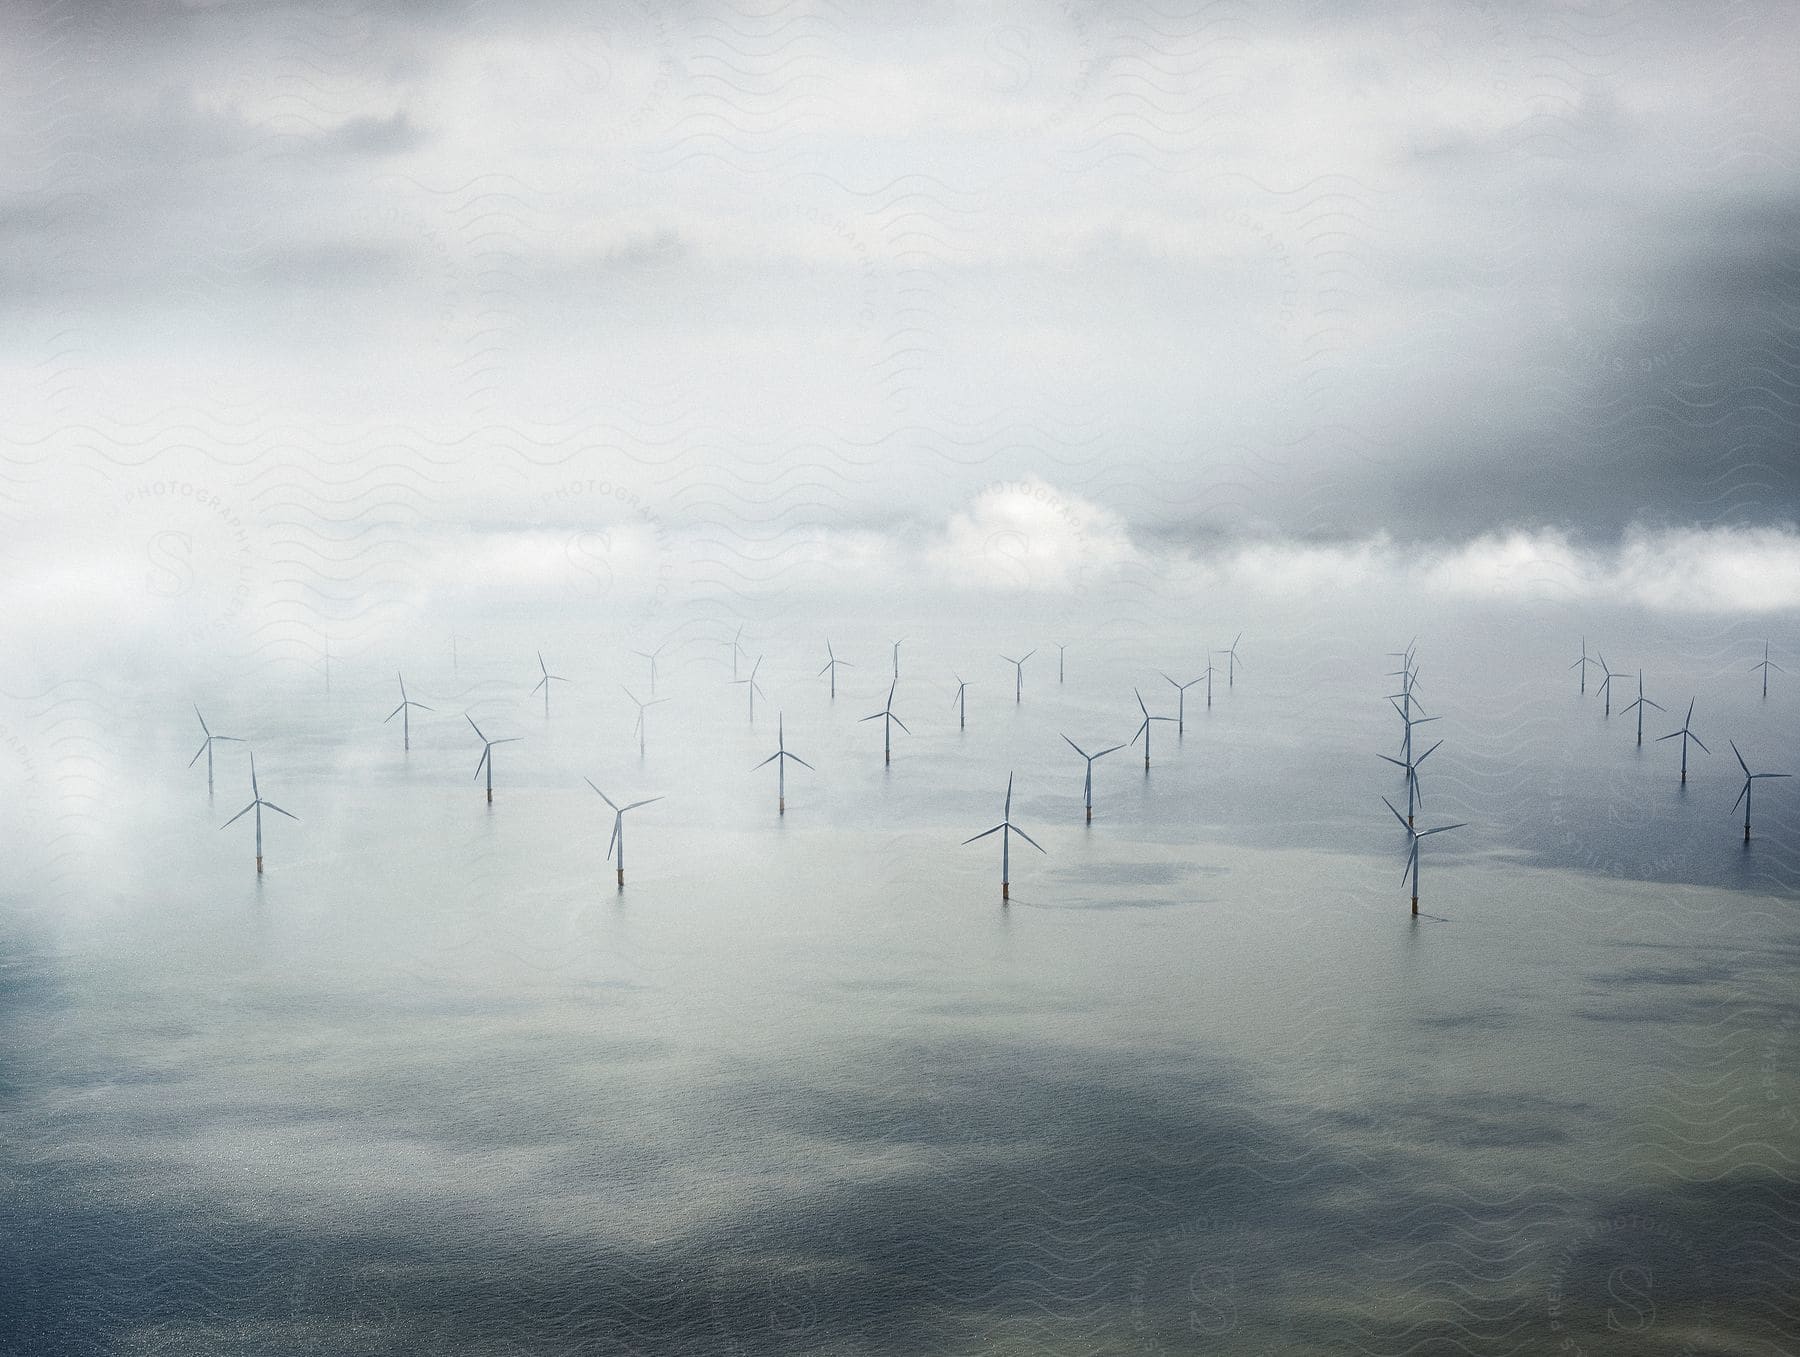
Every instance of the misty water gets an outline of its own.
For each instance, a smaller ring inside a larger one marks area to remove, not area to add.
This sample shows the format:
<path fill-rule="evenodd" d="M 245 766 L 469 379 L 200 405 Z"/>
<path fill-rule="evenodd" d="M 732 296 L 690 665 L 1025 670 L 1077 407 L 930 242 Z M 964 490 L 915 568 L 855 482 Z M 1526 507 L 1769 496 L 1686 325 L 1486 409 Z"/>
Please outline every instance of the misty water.
<path fill-rule="evenodd" d="M 1752 844 L 1743 845 L 1732 739 L 1757 769 L 1794 770 L 1800 675 L 1778 675 L 1765 703 L 1749 670 L 1762 638 L 1749 624 L 1475 605 L 1447 617 L 1293 604 L 1183 614 L 1140 593 L 1046 614 L 1012 600 L 858 601 L 713 618 L 669 615 L 633 634 L 555 608 L 491 617 L 429 623 L 337 654 L 332 673 L 208 655 L 202 637 L 153 676 L 109 668 L 8 701 L 6 755 L 25 794 L 4 811 L 9 874 L 0 919 L 11 1294 L 0 1307 L 0 1348 L 23 1353 L 1774 1351 L 1793 1314 L 1800 785 L 1758 783 Z M 1388 656 L 1416 632 L 1429 739 L 1421 824 L 1468 823 L 1425 842 L 1420 918 L 1410 917 L 1401 832 L 1379 798 L 1403 799 Z M 1240 629 L 1243 669 L 1188 690 L 1185 721 L 1096 764 L 1094 823 L 1082 823 L 1080 762 L 1058 735 L 1094 749 L 1132 737 L 1137 686 L 1155 713 Z M 221 745 L 210 799 L 191 704 L 255 748 L 262 795 L 300 817 L 265 819 L 267 875 L 254 876 L 251 833 L 245 745 Z M 1624 669 L 1612 713 L 1567 670 L 1582 635 Z M 1010 772 L 1014 820 L 1047 851 L 1013 841 L 1011 904 L 1001 907 L 998 839 L 961 841 L 998 822 Z M 584 777 L 618 800 L 666 797 L 628 815 L 625 889 L 606 860 L 610 815 Z M 622 683 L 648 696 L 643 649 L 668 635 L 641 759 Z M 763 691 L 752 723 L 725 644 L 739 622 Z M 1684 791 L 1672 742 L 1690 695 L 1705 744 Z M 893 765 L 883 767 L 878 722 L 901 635 Z M 1655 701 L 1641 751 L 1625 714 L 1640 664 Z M 466 709 L 500 745 L 489 807 Z M 780 817 L 773 766 L 778 711 L 795 754 Z M 403 753 L 393 670 L 422 704 Z M 548 718 L 532 688 L 538 647 L 559 675 Z M 819 674 L 827 635 L 846 661 L 835 702 Z M 953 673 L 970 680 L 967 731 L 955 725 Z M 1009 655 L 1036 646 L 1016 704 Z"/>

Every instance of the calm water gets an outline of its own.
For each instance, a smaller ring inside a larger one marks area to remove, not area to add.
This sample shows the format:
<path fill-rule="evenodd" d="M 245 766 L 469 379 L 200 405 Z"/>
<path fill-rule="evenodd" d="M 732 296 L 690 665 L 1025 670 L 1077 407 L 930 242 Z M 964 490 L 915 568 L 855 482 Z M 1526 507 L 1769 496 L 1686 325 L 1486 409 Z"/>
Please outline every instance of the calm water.
<path fill-rule="evenodd" d="M 0 914 L 8 1248 L 0 1348 L 23 1353 L 1782 1351 L 1795 1340 L 1800 790 L 1760 784 L 1753 846 L 1743 849 L 1730 738 L 1761 768 L 1796 765 L 1797 688 L 1760 700 L 1745 669 L 1761 639 L 1737 628 L 1482 613 L 1420 624 L 1421 696 L 1445 745 L 1424 767 L 1425 823 L 1471 822 L 1426 844 L 1421 920 L 1409 918 L 1399 834 L 1378 796 L 1402 797 L 1383 671 L 1418 619 L 1281 614 L 1183 627 L 1147 607 L 1095 605 L 1090 623 L 962 607 L 867 626 L 868 609 L 744 620 L 766 694 L 751 725 L 715 619 L 674 624 L 641 761 L 620 681 L 648 688 L 635 643 L 552 618 L 488 619 L 462 641 L 455 673 L 442 638 L 341 657 L 333 679 L 230 665 L 130 681 L 99 676 L 8 699 L 6 756 L 20 788 L 2 826 L 14 868 Z M 1582 629 L 1661 701 L 1646 738 L 1674 729 L 1690 695 L 1707 745 L 1683 794 L 1671 744 L 1645 744 L 1564 671 Z M 1057 732 L 1092 748 L 1131 737 L 1134 682 L 1159 714 L 1175 708 L 1158 666 L 1187 679 L 1242 625 L 1244 671 L 1189 691 L 1185 734 L 1159 723 L 1148 777 L 1134 749 L 1097 764 L 1095 824 L 1081 824 L 1081 766 Z M 243 746 L 222 746 L 209 803 L 189 698 L 221 732 L 254 736 L 264 794 L 302 819 L 266 819 L 268 875 L 253 877 L 249 820 L 218 829 L 249 798 Z M 996 822 L 1010 769 L 1016 819 L 1048 852 L 1014 843 L 1012 905 L 1000 908 L 998 842 L 959 843 Z M 627 817 L 627 889 L 605 862 L 609 817 L 584 775 L 615 798 L 668 797 Z M 878 725 L 893 636 L 904 634 L 893 767 L 882 768 Z M 463 708 L 499 737 L 495 805 L 484 804 Z M 778 708 L 796 754 L 782 820 L 770 767 Z M 421 713 L 402 755 L 390 671 L 403 662 Z M 560 674 L 549 721 L 530 693 L 538 644 Z M 817 676 L 826 629 L 847 660 L 835 705 Z M 997 653 L 1036 646 L 1020 705 Z M 967 733 L 955 729 L 952 670 L 972 680 Z"/>

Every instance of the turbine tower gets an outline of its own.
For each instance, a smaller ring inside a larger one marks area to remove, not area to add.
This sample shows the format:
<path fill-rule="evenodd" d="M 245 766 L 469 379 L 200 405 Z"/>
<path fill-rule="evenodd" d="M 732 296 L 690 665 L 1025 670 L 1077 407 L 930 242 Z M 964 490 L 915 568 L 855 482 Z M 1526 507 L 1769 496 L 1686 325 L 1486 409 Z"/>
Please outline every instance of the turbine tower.
<path fill-rule="evenodd" d="M 410 709 L 415 708 L 428 712 L 435 710 L 428 706 L 411 701 L 407 695 L 402 674 L 397 673 L 402 703 L 385 719 L 384 723 L 390 722 L 397 714 L 403 720 L 403 750 L 410 751 Z"/>
<path fill-rule="evenodd" d="M 902 721 L 892 712 L 892 705 L 897 679 L 890 684 L 890 689 L 884 709 L 861 719 L 863 721 L 882 720 L 884 730 L 884 766 L 891 764 L 891 730 L 894 725 L 899 725 L 902 730 L 911 734 Z"/>
<path fill-rule="evenodd" d="M 1184 735 L 1185 729 L 1185 693 L 1187 689 L 1200 683 L 1205 676 L 1191 680 L 1184 684 L 1175 680 L 1164 671 L 1158 670 L 1159 674 L 1176 689 L 1178 696 L 1178 714 L 1176 719 L 1178 727 L 1178 735 Z"/>
<path fill-rule="evenodd" d="M 1091 825 L 1093 800 L 1092 791 L 1094 762 L 1103 757 L 1124 748 L 1124 745 L 1116 745 L 1091 754 L 1084 750 L 1064 734 L 1062 738 L 1085 762 L 1083 797 L 1085 808 L 1085 822 Z"/>
<path fill-rule="evenodd" d="M 1134 693 L 1142 714 L 1142 722 L 1130 743 L 1135 744 L 1140 737 L 1144 742 L 1144 768 L 1147 773 L 1151 765 L 1150 740 L 1152 722 L 1157 721 L 1171 722 L 1176 719 L 1165 716 L 1152 716 L 1147 710 L 1140 692 L 1134 687 Z"/>
<path fill-rule="evenodd" d="M 493 800 L 493 784 L 492 775 L 493 769 L 492 748 L 501 743 L 515 742 L 523 737 L 508 737 L 497 740 L 489 740 L 466 711 L 465 718 L 484 745 L 483 754 L 473 775 L 480 778 L 485 768 L 486 774 L 486 800 L 490 805 Z"/>
<path fill-rule="evenodd" d="M 1731 747 L 1744 774 L 1744 785 L 1732 809 L 1740 802 L 1744 805 L 1745 812 L 1744 829 L 1744 843 L 1748 844 L 1751 839 L 1751 797 L 1754 781 L 1761 779 L 1772 779 L 1787 778 L 1792 775 L 1788 773 L 1751 772 L 1733 741 Z"/>
<path fill-rule="evenodd" d="M 1235 665 L 1241 661 L 1237 655 L 1236 648 L 1242 637 L 1241 631 L 1233 640 L 1230 646 L 1214 653 L 1226 655 L 1228 662 L 1228 688 L 1234 687 L 1235 677 Z"/>
<path fill-rule="evenodd" d="M 999 824 L 964 841 L 964 846 L 995 833 L 1002 834 L 1002 895 L 1003 903 L 1008 901 L 1010 896 L 1010 834 L 1017 833 L 1041 853 L 1046 852 L 1026 832 L 1010 823 L 1010 807 L 1013 783 L 1013 775 L 1009 772 L 1003 819 Z"/>
<path fill-rule="evenodd" d="M 784 715 L 778 712 L 778 750 L 755 767 L 759 769 L 771 762 L 776 763 L 778 770 L 778 814 L 785 815 L 785 763 L 790 760 L 816 772 L 808 762 L 785 750 L 784 727 Z"/>
<path fill-rule="evenodd" d="M 1406 880 L 1409 870 L 1412 878 L 1411 911 L 1414 916 L 1418 915 L 1420 842 L 1424 837 L 1465 827 L 1466 821 L 1421 831 L 1416 829 L 1403 818 L 1395 807 L 1384 796 L 1383 800 L 1409 836 L 1409 848 L 1407 864 L 1403 869 L 1402 882 Z"/>
<path fill-rule="evenodd" d="M 247 813 L 254 811 L 255 825 L 255 867 L 257 876 L 263 875 L 262 811 L 264 807 L 290 818 L 299 819 L 273 803 L 261 798 L 257 778 L 253 750 L 250 755 L 250 767 L 253 795 L 253 801 L 220 827 L 224 829 Z"/>
<path fill-rule="evenodd" d="M 1685 716 L 1683 726 L 1678 730 L 1658 738 L 1658 743 L 1664 740 L 1680 738 L 1682 742 L 1681 749 L 1681 766 L 1680 783 L 1684 786 L 1687 779 L 1687 747 L 1689 742 L 1699 745 L 1703 752 L 1711 753 L 1701 739 L 1691 729 L 1691 721 L 1695 700 L 1691 698 L 1689 707 Z"/>
<path fill-rule="evenodd" d="M 1778 672 L 1786 672 L 1778 665 L 1773 663 L 1769 657 L 1769 643 L 1765 640 L 1765 647 L 1764 656 L 1761 662 L 1751 666 L 1751 672 L 1761 671 L 1762 683 L 1761 697 L 1766 700 L 1768 693 L 1768 673 L 1772 669 Z"/>
<path fill-rule="evenodd" d="M 190 769 L 199 758 L 201 754 L 205 754 L 207 759 L 208 784 L 209 798 L 214 794 L 214 768 L 212 747 L 215 741 L 243 742 L 240 737 L 213 734 L 208 727 L 196 704 L 194 709 L 202 727 L 204 737 L 202 745 L 190 761 Z"/>
<path fill-rule="evenodd" d="M 633 733 L 638 736 L 640 743 L 640 760 L 645 756 L 646 710 L 648 706 L 664 703 L 669 699 L 653 698 L 647 701 L 637 699 L 629 689 L 621 687 L 628 697 L 636 705 L 638 713 Z"/>
<path fill-rule="evenodd" d="M 1622 714 L 1637 709 L 1636 743 L 1639 748 L 1642 744 L 1643 712 L 1646 707 L 1661 711 L 1666 710 L 1658 704 L 1646 698 L 1643 691 L 1643 676 L 1641 668 L 1637 675 L 1637 696 L 1634 701 L 1622 709 Z"/>
<path fill-rule="evenodd" d="M 1023 663 L 1035 654 L 1035 648 L 1016 659 L 1002 655 L 999 657 L 1015 666 L 1015 703 L 1018 704 L 1022 699 L 1022 669 Z"/>
<path fill-rule="evenodd" d="M 621 891 L 624 887 L 623 838 L 623 817 L 626 812 L 664 799 L 661 795 L 629 803 L 621 807 L 616 804 L 589 779 L 583 778 L 588 784 L 615 813 L 607 854 L 608 859 L 613 859 L 616 848 L 616 888 Z"/>

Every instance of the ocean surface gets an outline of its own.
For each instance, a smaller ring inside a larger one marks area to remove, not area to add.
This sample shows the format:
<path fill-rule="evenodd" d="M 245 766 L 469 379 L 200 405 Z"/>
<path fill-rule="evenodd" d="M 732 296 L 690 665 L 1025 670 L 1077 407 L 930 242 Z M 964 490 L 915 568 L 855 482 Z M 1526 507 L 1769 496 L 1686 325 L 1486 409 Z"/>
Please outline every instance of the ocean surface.
<path fill-rule="evenodd" d="M 19 793 L 0 814 L 0 1140 L 7 1210 L 0 1346 L 5 1353 L 1782 1353 L 1799 1341 L 1800 781 L 1758 783 L 1746 847 L 1731 739 L 1756 769 L 1800 771 L 1800 671 L 1758 691 L 1752 625 L 1473 606 L 1448 619 L 1293 605 L 1248 616 L 1092 599 L 1057 617 L 1002 605 L 852 606 L 679 620 L 629 636 L 553 610 L 465 621 L 453 663 L 447 627 L 338 655 L 330 677 L 183 652 L 156 675 L 106 669 L 5 699 L 0 750 Z M 1420 825 L 1467 822 L 1424 843 L 1420 917 L 1410 915 L 1402 833 L 1380 799 L 1403 801 L 1390 657 L 1416 634 L 1428 739 Z M 1187 690 L 1184 721 L 1096 764 L 1094 823 L 1082 822 L 1082 764 L 1059 736 L 1093 749 L 1132 738 L 1138 689 L 1155 714 L 1241 630 L 1241 669 Z M 1611 717 L 1568 669 L 1582 635 L 1621 670 Z M 1044 850 L 1013 840 L 1010 904 L 1001 905 L 999 836 L 961 843 L 998 822 L 1010 774 L 1014 819 Z M 584 778 L 618 801 L 665 797 L 626 816 L 626 886 L 606 859 L 612 815 Z M 649 696 L 643 649 L 666 638 L 641 758 L 623 685 Z M 264 877 L 254 875 L 251 821 L 247 747 L 267 800 Z M 1673 741 L 1690 696 L 1704 742 L 1682 789 Z M 753 722 L 726 643 L 740 622 L 761 690 Z M 485 802 L 465 710 L 496 739 L 495 799 Z M 901 636 L 893 764 L 883 766 L 879 722 Z M 1641 749 L 1626 705 L 1641 665 L 1654 701 Z M 193 703 L 223 735 L 210 797 Z M 780 817 L 773 766 L 778 713 L 793 753 Z M 394 670 L 422 704 L 402 751 Z M 845 660 L 835 701 L 820 675 L 826 637 Z M 955 724 L 955 674 L 969 681 L 967 730 Z M 1035 647 L 1016 703 L 1009 656 Z M 563 682 L 534 695 L 538 649 Z"/>

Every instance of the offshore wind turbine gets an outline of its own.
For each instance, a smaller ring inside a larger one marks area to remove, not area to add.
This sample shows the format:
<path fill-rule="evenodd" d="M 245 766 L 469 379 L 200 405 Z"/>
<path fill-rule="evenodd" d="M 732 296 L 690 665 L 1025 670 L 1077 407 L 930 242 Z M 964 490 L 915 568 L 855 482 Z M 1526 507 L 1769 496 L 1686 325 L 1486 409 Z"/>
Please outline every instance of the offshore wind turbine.
<path fill-rule="evenodd" d="M 1646 698 L 1643 691 L 1643 678 L 1641 668 L 1637 676 L 1637 698 L 1622 710 L 1622 714 L 1635 708 L 1637 712 L 1636 743 L 1641 748 L 1642 742 L 1643 711 L 1647 707 L 1661 711 L 1666 710 L 1658 704 Z"/>
<path fill-rule="evenodd" d="M 778 712 L 778 750 L 755 767 L 759 769 L 771 762 L 776 763 L 778 770 L 778 814 L 785 815 L 785 763 L 790 760 L 814 771 L 813 766 L 785 749 L 783 714 Z"/>
<path fill-rule="evenodd" d="M 1235 664 L 1241 661 L 1236 654 L 1236 646 L 1241 641 L 1242 633 L 1240 632 L 1233 640 L 1229 647 L 1213 652 L 1217 654 L 1224 654 L 1228 659 L 1228 687 L 1234 687 L 1235 677 Z"/>
<path fill-rule="evenodd" d="M 1704 752 L 1711 753 L 1698 736 L 1691 731 L 1691 718 L 1695 702 L 1691 697 L 1689 707 L 1684 718 L 1683 726 L 1678 730 L 1658 738 L 1658 742 L 1665 740 L 1678 738 L 1682 739 L 1681 752 L 1681 770 L 1680 781 L 1684 786 L 1687 779 L 1687 746 L 1690 740 L 1701 747 Z"/>
<path fill-rule="evenodd" d="M 1402 761 L 1386 755 L 1377 756 L 1404 770 L 1406 775 L 1408 798 L 1406 822 L 1409 827 L 1413 826 L 1416 808 L 1422 809 L 1422 792 L 1419 787 L 1417 773 L 1418 766 L 1443 743 L 1440 739 L 1415 760 Z"/>
<path fill-rule="evenodd" d="M 612 831 L 609 841 L 607 857 L 612 860 L 616 847 L 616 877 L 617 889 L 622 890 L 624 885 L 623 840 L 623 815 L 629 811 L 663 799 L 661 795 L 618 806 L 589 779 L 583 778 L 588 784 L 615 813 Z"/>
<path fill-rule="evenodd" d="M 669 641 L 665 640 L 650 651 L 634 650 L 634 654 L 648 660 L 650 687 L 653 699 L 655 695 L 658 673 L 658 658 L 662 649 L 666 648 Z"/>
<path fill-rule="evenodd" d="M 1411 909 L 1412 915 L 1418 915 L 1420 841 L 1425 837 L 1463 827 L 1468 822 L 1460 822 L 1421 831 L 1414 828 L 1384 796 L 1384 802 L 1406 831 L 1410 840 L 1407 864 L 1402 873 L 1402 883 L 1406 880 L 1409 870 L 1412 878 Z"/>
<path fill-rule="evenodd" d="M 1185 684 L 1178 682 L 1165 672 L 1158 670 L 1159 674 L 1177 690 L 1178 696 L 1178 714 L 1177 718 L 1178 734 L 1184 734 L 1185 728 L 1185 693 L 1188 688 L 1201 682 L 1203 677 L 1194 679 Z"/>
<path fill-rule="evenodd" d="M 408 697 L 404 685 L 403 675 L 397 673 L 402 703 L 383 721 L 387 723 L 397 715 L 401 717 L 403 722 L 403 749 L 410 751 L 410 709 L 415 707 L 423 711 L 434 711 L 429 706 L 411 701 Z"/>
<path fill-rule="evenodd" d="M 1150 742 L 1151 723 L 1155 721 L 1172 721 L 1176 719 L 1165 716 L 1152 716 L 1145 705 L 1140 692 L 1134 687 L 1134 693 L 1143 717 L 1141 724 L 1130 743 L 1135 744 L 1140 737 L 1144 742 L 1144 771 L 1149 771 L 1151 765 L 1150 752 Z"/>
<path fill-rule="evenodd" d="M 214 734 L 209 729 L 196 704 L 194 709 L 202 727 L 204 738 L 202 745 L 190 761 L 190 769 L 203 753 L 207 756 L 209 798 L 214 792 L 214 771 L 212 745 L 216 741 L 243 742 L 241 738 Z"/>
<path fill-rule="evenodd" d="M 638 736 L 640 743 L 640 760 L 645 756 L 645 730 L 646 726 L 645 711 L 649 705 L 657 705 L 668 701 L 668 699 L 653 698 L 647 701 L 637 699 L 629 688 L 621 688 L 637 707 L 638 713 L 633 733 Z"/>
<path fill-rule="evenodd" d="M 968 685 L 966 681 L 961 680 L 959 675 L 952 675 L 957 678 L 958 687 L 953 702 L 959 713 L 959 730 L 966 730 L 966 689 Z"/>
<path fill-rule="evenodd" d="M 1743 759 L 1734 742 L 1730 744 L 1744 774 L 1745 780 L 1738 800 L 1744 804 L 1745 811 L 1744 832 L 1744 842 L 1749 844 L 1751 837 L 1750 821 L 1751 805 L 1751 794 L 1754 781 L 1760 779 L 1788 778 L 1793 775 L 1786 773 L 1752 773 Z M 1735 811 L 1737 801 L 1733 807 Z"/>
<path fill-rule="evenodd" d="M 1017 833 L 1041 853 L 1046 851 L 1023 830 L 1010 823 L 1010 809 L 1013 781 L 1013 775 L 1009 772 L 1003 819 L 999 824 L 964 841 L 964 846 L 995 833 L 1001 833 L 1003 846 L 1002 859 L 1002 902 L 1009 900 L 1010 882 L 1010 834 Z"/>
<path fill-rule="evenodd" d="M 501 743 L 517 741 L 523 737 L 507 737 L 497 740 L 489 740 L 466 711 L 465 718 L 484 745 L 483 755 L 473 776 L 480 777 L 485 767 L 486 775 L 486 801 L 491 805 L 493 798 L 492 773 L 493 769 L 492 748 Z"/>
<path fill-rule="evenodd" d="M 1064 734 L 1062 738 L 1080 756 L 1085 760 L 1085 769 L 1083 791 L 1083 797 L 1085 808 L 1085 822 L 1091 824 L 1092 816 L 1092 789 L 1093 763 L 1099 759 L 1126 746 L 1116 745 L 1091 754 L 1084 750 Z"/>
<path fill-rule="evenodd" d="M 830 698 L 835 701 L 835 688 L 836 668 L 841 667 L 854 667 L 850 662 L 842 661 L 836 657 L 828 638 L 827 639 L 828 662 L 819 672 L 820 676 L 829 674 L 830 682 Z"/>
<path fill-rule="evenodd" d="M 1035 654 L 1035 647 L 1016 660 L 1001 654 L 1000 658 L 1015 665 L 1015 703 L 1018 704 L 1022 698 L 1022 669 L 1023 663 Z"/>
<path fill-rule="evenodd" d="M 898 724 L 902 730 L 910 735 L 910 731 L 892 711 L 892 704 L 897 678 L 891 684 L 884 710 L 860 719 L 861 721 L 882 720 L 884 731 L 884 766 L 891 764 L 891 730 L 893 725 Z"/>
<path fill-rule="evenodd" d="M 756 678 L 763 657 L 759 655 L 748 676 L 744 678 L 730 680 L 734 684 L 739 684 L 747 686 L 749 714 L 750 721 L 754 723 L 754 706 L 755 698 L 761 690 Z"/>
<path fill-rule="evenodd" d="M 252 802 L 222 825 L 222 830 L 246 813 L 255 812 L 255 862 L 257 875 L 263 874 L 263 851 L 261 814 L 264 807 L 293 819 L 299 818 L 273 803 L 260 797 L 253 750 L 250 755 L 250 767 L 253 795 Z"/>
<path fill-rule="evenodd" d="M 748 654 L 741 646 L 740 639 L 744 628 L 741 623 L 733 637 L 726 641 L 721 643 L 730 649 L 731 655 L 733 681 L 738 678 L 738 661 L 740 656 Z"/>
<path fill-rule="evenodd" d="M 1786 672 L 1778 665 L 1773 663 L 1769 657 L 1769 643 L 1765 640 L 1765 649 L 1762 661 L 1750 667 L 1752 672 L 1761 671 L 1762 679 L 1762 698 L 1766 700 L 1768 693 L 1768 673 L 1772 669 L 1778 672 Z"/>
<path fill-rule="evenodd" d="M 540 666 L 541 678 L 531 691 L 535 693 L 540 687 L 544 692 L 544 717 L 549 718 L 550 690 L 553 681 L 569 681 L 562 676 L 552 674 L 548 671 L 540 650 L 537 654 Z"/>
<path fill-rule="evenodd" d="M 1610 718 L 1610 684 L 1618 675 L 1608 667 L 1603 655 L 1600 655 L 1598 662 L 1602 670 L 1603 677 L 1599 686 L 1605 700 L 1604 716 Z"/>
<path fill-rule="evenodd" d="M 1585 635 L 1581 639 L 1581 652 L 1579 658 L 1569 666 L 1569 670 L 1579 670 L 1580 676 L 1580 694 L 1585 696 L 1585 680 L 1587 668 L 1597 662 L 1593 659 L 1587 656 L 1585 649 Z"/>

